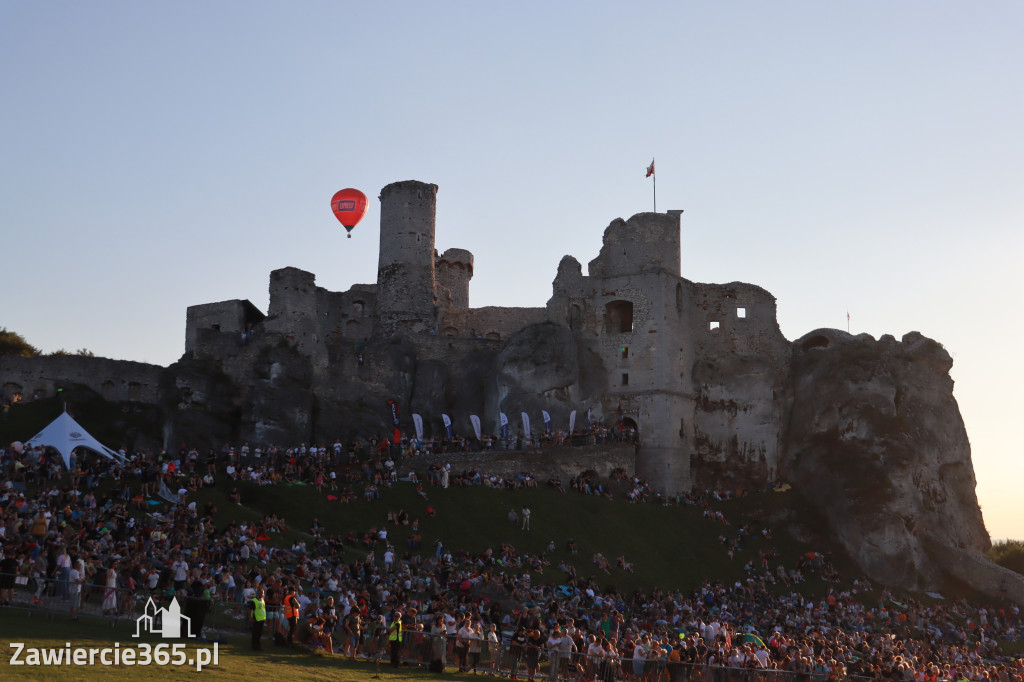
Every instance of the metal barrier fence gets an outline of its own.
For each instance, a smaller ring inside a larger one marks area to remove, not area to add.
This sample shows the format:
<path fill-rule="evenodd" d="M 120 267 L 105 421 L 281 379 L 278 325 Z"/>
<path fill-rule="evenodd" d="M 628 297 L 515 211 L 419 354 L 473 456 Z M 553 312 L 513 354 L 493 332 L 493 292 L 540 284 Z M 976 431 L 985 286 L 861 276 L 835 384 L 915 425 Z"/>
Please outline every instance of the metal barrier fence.
<path fill-rule="evenodd" d="M 748 669 L 669 662 L 666 657 L 639 660 L 611 655 L 589 655 L 584 651 L 563 653 L 534 645 L 518 646 L 496 633 L 497 641 L 487 640 L 488 632 L 482 633 L 484 639 L 467 639 L 414 629 L 405 631 L 396 653 L 401 664 L 427 666 L 440 660 L 445 669 L 512 677 L 584 682 L 822 682 L 838 679 L 856 679 L 834 674 L 803 673 L 763 668 Z M 130 591 L 83 583 L 77 596 L 71 583 L 57 579 L 0 574 L 0 595 L 5 588 L 13 590 L 12 607 L 47 618 L 71 617 L 73 604 L 78 617 L 104 620 L 112 626 L 119 621 L 134 622 L 146 613 L 150 598 L 157 610 L 169 606 L 171 596 L 166 590 L 154 594 L 144 589 Z M 193 599 L 181 590 L 177 595 L 182 614 L 189 617 L 193 636 L 248 633 L 251 629 L 248 605 L 233 601 Z M 331 634 L 332 652 L 341 658 L 364 659 L 387 665 L 392 659 L 392 645 L 383 626 L 372 625 L 355 637 L 350 637 L 339 622 Z M 278 607 L 269 607 L 263 633 L 265 643 L 274 643 L 276 633 L 287 639 L 290 624 L 279 616 Z M 323 638 L 304 617 L 297 625 L 294 640 L 296 645 L 323 649 Z"/>
<path fill-rule="evenodd" d="M 445 669 L 523 679 L 542 679 L 579 682 L 821 682 L 840 679 L 853 679 L 844 675 L 808 673 L 759 668 L 733 668 L 721 666 L 696 665 L 667 661 L 667 655 L 656 659 L 634 659 L 611 655 L 592 655 L 579 651 L 564 653 L 534 645 L 518 646 L 507 641 L 468 640 L 416 630 L 405 632 L 398 650 L 399 660 L 404 664 L 428 666 L 435 661 L 441 660 Z M 359 658 L 365 657 L 384 665 L 390 662 L 392 654 L 386 631 L 361 636 L 354 644 L 336 632 L 334 639 L 334 653 Z"/>
<path fill-rule="evenodd" d="M 200 630 L 244 632 L 250 627 L 247 606 L 235 600 L 208 599 L 195 599 L 182 590 L 174 594 L 166 589 L 153 591 L 143 588 L 132 590 L 112 588 L 93 582 L 72 584 L 63 576 L 44 578 L 40 576 L 0 574 L 0 595 L 4 589 L 11 589 L 11 608 L 24 611 L 29 616 L 38 615 L 45 618 L 69 617 L 106 620 L 112 625 L 118 621 L 134 621 L 145 614 L 151 598 L 156 609 L 168 607 L 172 596 L 176 596 L 183 615 L 189 616 L 193 624 L 193 634 Z"/>

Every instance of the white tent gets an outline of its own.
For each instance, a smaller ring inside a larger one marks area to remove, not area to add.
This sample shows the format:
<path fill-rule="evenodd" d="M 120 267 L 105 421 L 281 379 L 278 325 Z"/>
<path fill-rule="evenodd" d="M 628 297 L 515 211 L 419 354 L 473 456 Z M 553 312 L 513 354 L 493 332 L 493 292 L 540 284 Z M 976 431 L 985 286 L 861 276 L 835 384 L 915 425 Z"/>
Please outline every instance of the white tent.
<path fill-rule="evenodd" d="M 92 436 L 65 411 L 33 438 L 25 442 L 33 447 L 50 446 L 57 450 L 62 456 L 66 467 L 70 468 L 70 457 L 73 450 L 78 447 L 83 447 L 94 451 L 108 458 L 121 462 L 123 459 L 119 453 L 101 444 Z"/>

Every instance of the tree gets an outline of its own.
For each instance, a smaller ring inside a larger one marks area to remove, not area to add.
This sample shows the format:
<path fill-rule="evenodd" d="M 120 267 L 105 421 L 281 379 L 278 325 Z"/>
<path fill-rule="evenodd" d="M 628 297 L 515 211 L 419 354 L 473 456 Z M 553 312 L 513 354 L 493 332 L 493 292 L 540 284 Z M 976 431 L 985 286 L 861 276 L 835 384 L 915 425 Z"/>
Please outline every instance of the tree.
<path fill-rule="evenodd" d="M 0 327 L 0 356 L 7 355 L 13 355 L 25 357 L 31 357 L 39 355 L 40 351 L 29 343 L 18 333 L 9 331 L 5 328 Z"/>
<path fill-rule="evenodd" d="M 1024 540 L 1008 540 L 996 542 L 992 547 L 988 554 L 990 559 L 995 563 L 1003 567 L 1024 575 Z"/>
<path fill-rule="evenodd" d="M 83 348 L 73 352 L 62 348 L 48 354 L 52 356 L 75 356 L 94 357 L 94 353 L 90 350 Z"/>

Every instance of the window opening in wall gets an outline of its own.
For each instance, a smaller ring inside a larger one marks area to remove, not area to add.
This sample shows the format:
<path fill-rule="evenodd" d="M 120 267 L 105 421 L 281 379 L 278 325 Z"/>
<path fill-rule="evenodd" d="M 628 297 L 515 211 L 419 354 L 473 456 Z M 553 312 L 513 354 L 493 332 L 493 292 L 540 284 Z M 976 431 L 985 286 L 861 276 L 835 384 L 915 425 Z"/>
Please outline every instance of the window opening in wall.
<path fill-rule="evenodd" d="M 353 302 L 352 307 L 352 313 L 354 317 L 359 318 L 363 318 L 365 302 L 358 300 Z"/>
<path fill-rule="evenodd" d="M 622 385 L 626 387 L 629 383 L 629 375 L 628 373 L 624 373 L 620 376 L 622 376 Z"/>
<path fill-rule="evenodd" d="M 575 304 L 571 304 L 569 312 L 569 325 L 570 329 L 576 330 L 581 328 L 582 310 L 580 306 Z"/>
<path fill-rule="evenodd" d="M 621 358 L 624 359 L 628 359 L 629 355 L 629 349 L 626 345 L 621 348 Z"/>
<path fill-rule="evenodd" d="M 747 311 L 745 307 L 737 307 L 736 312 L 737 318 L 745 319 L 747 315 Z"/>
<path fill-rule="evenodd" d="M 709 324 L 709 330 L 713 332 L 718 331 L 720 328 L 720 322 L 718 321 L 711 321 Z"/>
<path fill-rule="evenodd" d="M 221 331 L 221 326 L 218 324 L 213 324 L 212 327 L 213 330 L 219 332 Z"/>
<path fill-rule="evenodd" d="M 619 300 L 608 302 L 605 307 L 605 320 L 606 332 L 611 333 L 629 333 L 633 331 L 633 304 L 631 301 Z"/>

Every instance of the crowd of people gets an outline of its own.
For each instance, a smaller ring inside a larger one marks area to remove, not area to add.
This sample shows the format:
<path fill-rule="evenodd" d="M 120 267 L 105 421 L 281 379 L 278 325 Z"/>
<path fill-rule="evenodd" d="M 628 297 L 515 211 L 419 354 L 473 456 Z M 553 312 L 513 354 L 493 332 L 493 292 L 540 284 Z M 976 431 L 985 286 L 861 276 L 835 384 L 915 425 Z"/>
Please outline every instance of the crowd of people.
<path fill-rule="evenodd" d="M 1022 623 L 1017 606 L 901 600 L 861 579 L 843 582 L 826 555 L 811 553 L 788 567 L 768 548 L 746 563 L 744 580 L 708 581 L 693 589 L 623 593 L 594 576 L 631 573 L 634 565 L 624 555 L 611 560 L 592 547 L 594 574 L 578 576 L 575 564 L 564 560 L 552 567 L 547 552 L 527 552 L 506 541 L 478 552 L 450 549 L 438 540 L 428 552 L 410 544 L 398 552 L 387 526 L 417 527 L 404 508 L 389 512 L 386 524 L 334 535 L 318 520 L 301 532 L 271 513 L 254 522 L 213 523 L 218 509 L 189 500 L 206 485 L 232 486 L 231 503 L 244 505 L 237 482 L 272 485 L 299 481 L 325 495 L 357 501 L 359 488 L 415 485 L 425 498 L 430 485 L 479 485 L 511 490 L 538 486 L 529 472 L 508 476 L 440 467 L 421 480 L 404 475 L 404 457 L 382 439 L 362 446 L 228 447 L 205 453 L 186 447 L 176 454 L 123 453 L 125 464 L 91 455 L 73 461 L 70 472 L 52 451 L 0 449 L 0 605 L 57 600 L 77 619 L 85 602 L 108 615 L 131 613 L 139 597 L 176 595 L 188 601 L 201 631 L 204 613 L 211 608 L 252 623 L 254 649 L 273 637 L 346 656 L 380 655 L 389 648 L 393 661 L 446 662 L 477 672 L 503 670 L 532 679 L 546 658 L 548 674 L 639 681 L 676 679 L 690 666 L 712 666 L 830 677 L 859 676 L 919 682 L 973 680 L 1022 682 L 1024 666 L 1000 655 L 997 640 L 1019 640 Z M 721 524 L 728 552 L 741 552 L 752 537 L 770 538 L 770 531 L 732 525 L 715 507 L 728 493 L 696 490 L 669 498 L 656 493 L 642 480 L 619 470 L 609 481 L 582 474 L 570 480 L 570 492 L 611 497 L 611 483 L 628 502 L 703 505 L 707 523 Z M 823 598 L 809 598 L 794 589 L 801 582 L 813 582 L 828 591 Z M 524 532 L 529 529 L 530 510 L 511 508 L 509 520 Z M 571 537 L 563 541 L 570 556 L 582 551 Z M 547 485 L 564 494 L 560 479 Z"/>

